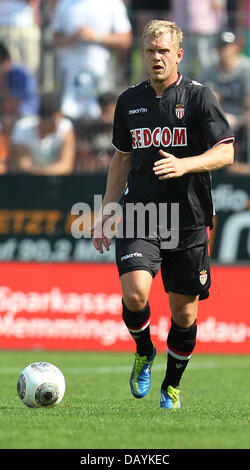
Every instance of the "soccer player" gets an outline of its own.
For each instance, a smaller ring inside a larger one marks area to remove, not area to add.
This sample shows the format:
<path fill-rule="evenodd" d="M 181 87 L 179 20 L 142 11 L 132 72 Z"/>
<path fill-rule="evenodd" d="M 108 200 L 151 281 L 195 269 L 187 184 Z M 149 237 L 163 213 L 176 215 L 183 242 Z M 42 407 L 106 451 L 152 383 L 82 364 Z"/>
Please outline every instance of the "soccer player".
<path fill-rule="evenodd" d="M 167 339 L 168 350 L 166 372 L 161 385 L 160 407 L 167 409 L 180 409 L 180 380 L 196 345 L 198 301 L 208 297 L 211 281 L 207 229 L 212 227 L 213 208 L 210 181 L 210 171 L 232 164 L 234 155 L 233 145 L 234 139 L 233 133 L 218 102 L 208 87 L 184 77 L 177 70 L 183 56 L 182 32 L 174 22 L 152 20 L 145 27 L 142 39 L 142 48 L 149 79 L 127 90 L 118 97 L 113 128 L 113 144 L 116 150 L 109 169 L 106 191 L 100 213 L 93 226 L 93 244 L 102 254 L 104 246 L 108 251 L 111 240 L 103 229 L 108 216 L 103 215 L 106 205 L 111 202 L 118 202 L 123 195 L 123 235 L 116 238 L 116 258 L 123 296 L 123 319 L 136 344 L 136 353 L 130 380 L 131 393 L 137 398 L 145 397 L 151 385 L 151 369 L 156 353 L 150 334 L 150 307 L 148 301 L 152 280 L 161 267 L 164 289 L 168 293 L 171 312 L 171 325 Z M 142 203 L 143 207 L 152 202 L 158 207 L 158 216 L 161 203 L 179 207 L 178 244 L 174 247 L 169 246 L 165 231 L 162 237 L 160 223 L 152 230 L 147 222 L 145 236 L 126 236 L 128 226 L 134 221 L 139 225 L 135 210 L 133 221 L 126 216 L 129 203 Z M 95 229 L 103 230 L 100 235 L 95 235 Z"/>

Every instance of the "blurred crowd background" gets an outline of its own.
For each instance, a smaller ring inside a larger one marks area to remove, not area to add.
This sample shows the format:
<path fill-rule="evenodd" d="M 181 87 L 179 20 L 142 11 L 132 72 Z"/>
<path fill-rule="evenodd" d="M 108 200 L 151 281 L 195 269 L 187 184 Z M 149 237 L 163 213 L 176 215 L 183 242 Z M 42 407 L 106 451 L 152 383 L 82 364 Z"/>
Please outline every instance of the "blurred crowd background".
<path fill-rule="evenodd" d="M 13 173 L 25 173 L 41 175 L 63 175 L 87 173 L 106 173 L 114 151 L 111 142 L 113 118 L 117 97 L 124 89 L 147 78 L 142 59 L 140 39 L 145 23 L 154 18 L 175 21 L 184 33 L 184 58 L 179 70 L 186 76 L 209 86 L 214 92 L 221 103 L 236 136 L 235 151 L 235 163 L 225 171 L 225 176 L 232 173 L 250 175 L 250 130 L 249 107 L 250 85 L 250 0 L 0 0 L 0 174 Z"/>

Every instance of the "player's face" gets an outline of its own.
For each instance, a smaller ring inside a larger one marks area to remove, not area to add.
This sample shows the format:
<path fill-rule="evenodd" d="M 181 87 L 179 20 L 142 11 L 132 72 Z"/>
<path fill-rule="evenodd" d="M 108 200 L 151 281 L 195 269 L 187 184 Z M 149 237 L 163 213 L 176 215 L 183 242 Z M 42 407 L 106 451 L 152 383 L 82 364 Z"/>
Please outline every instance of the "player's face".
<path fill-rule="evenodd" d="M 182 60 L 183 53 L 183 49 L 177 49 L 177 48 L 173 41 L 170 33 L 166 33 L 159 36 L 160 37 L 146 36 L 144 44 L 144 50 L 143 48 L 145 62 L 152 84 L 158 85 L 163 84 L 167 86 L 174 82 L 177 77 L 177 70 L 179 62 Z"/>

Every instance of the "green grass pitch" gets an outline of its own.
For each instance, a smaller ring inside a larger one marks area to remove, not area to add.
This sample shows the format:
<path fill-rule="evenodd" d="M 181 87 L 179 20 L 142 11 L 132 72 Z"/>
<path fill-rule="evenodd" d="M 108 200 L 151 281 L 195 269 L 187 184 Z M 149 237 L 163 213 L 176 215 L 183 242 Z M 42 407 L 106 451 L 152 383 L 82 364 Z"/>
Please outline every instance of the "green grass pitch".
<path fill-rule="evenodd" d="M 159 389 L 164 373 L 166 359 L 164 354 L 157 355 L 152 371 L 152 388 L 144 399 L 137 400 L 130 394 L 129 380 L 133 357 L 131 353 L 81 352 L 70 352 L 0 351 L 0 449 L 250 449 L 250 388 L 249 383 L 250 357 L 242 355 L 193 355 L 183 377 L 181 391 L 182 409 L 174 412 L 159 409 Z M 62 403 L 54 408 L 30 409 L 23 405 L 16 392 L 16 385 L 19 374 L 30 362 L 47 361 L 58 366 L 64 374 L 66 381 L 66 392 Z"/>

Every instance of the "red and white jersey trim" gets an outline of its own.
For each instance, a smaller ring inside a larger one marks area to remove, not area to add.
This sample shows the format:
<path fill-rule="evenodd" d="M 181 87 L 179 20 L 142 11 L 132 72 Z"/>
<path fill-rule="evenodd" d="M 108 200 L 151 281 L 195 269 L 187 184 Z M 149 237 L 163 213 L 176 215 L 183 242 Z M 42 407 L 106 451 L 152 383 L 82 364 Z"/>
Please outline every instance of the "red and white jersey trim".
<path fill-rule="evenodd" d="M 232 135 L 231 137 L 226 138 L 219 141 L 215 144 L 214 143 L 213 148 L 222 143 L 229 142 L 234 143 L 235 139 Z"/>
<path fill-rule="evenodd" d="M 182 74 L 180 74 L 178 80 L 176 82 L 177 87 L 178 86 L 182 80 L 183 77 Z"/>

